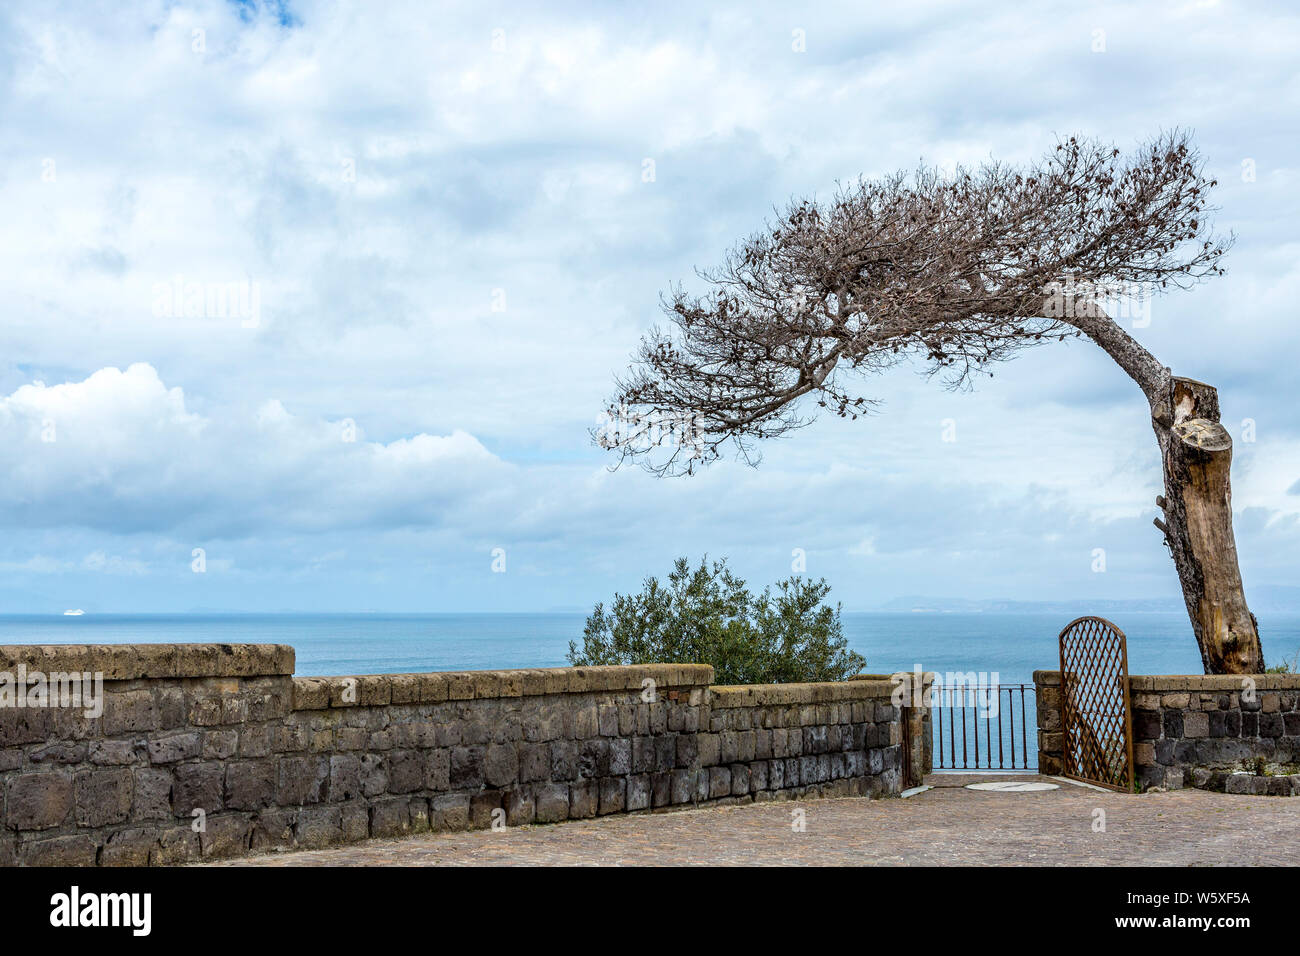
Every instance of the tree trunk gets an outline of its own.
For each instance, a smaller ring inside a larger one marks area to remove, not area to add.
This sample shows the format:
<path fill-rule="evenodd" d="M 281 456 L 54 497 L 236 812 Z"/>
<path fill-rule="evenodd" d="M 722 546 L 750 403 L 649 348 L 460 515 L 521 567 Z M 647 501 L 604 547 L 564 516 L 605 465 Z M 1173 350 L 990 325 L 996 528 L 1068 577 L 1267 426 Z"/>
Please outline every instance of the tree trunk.
<path fill-rule="evenodd" d="M 1178 575 L 1206 674 L 1255 674 L 1265 670 L 1256 623 L 1246 604 L 1233 533 L 1229 473 L 1232 454 L 1232 439 L 1221 423 L 1216 389 L 1191 379 L 1171 378 L 1167 401 L 1152 401 L 1152 424 L 1161 448 L 1165 493 L 1157 502 L 1164 509 L 1164 519 L 1154 522 L 1165 535 Z"/>

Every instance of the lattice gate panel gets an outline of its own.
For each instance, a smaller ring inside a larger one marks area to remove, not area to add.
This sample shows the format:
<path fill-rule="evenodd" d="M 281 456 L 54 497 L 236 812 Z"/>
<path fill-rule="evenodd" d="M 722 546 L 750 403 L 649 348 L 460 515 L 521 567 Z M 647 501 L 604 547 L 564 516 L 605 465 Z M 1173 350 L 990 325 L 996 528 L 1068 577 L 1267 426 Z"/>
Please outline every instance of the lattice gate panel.
<path fill-rule="evenodd" d="M 1129 690 L 1126 639 L 1122 631 L 1109 621 L 1098 617 L 1082 617 L 1070 623 L 1060 634 L 1061 685 L 1064 775 L 1119 790 L 1131 791 L 1134 780 L 1131 707 Z"/>

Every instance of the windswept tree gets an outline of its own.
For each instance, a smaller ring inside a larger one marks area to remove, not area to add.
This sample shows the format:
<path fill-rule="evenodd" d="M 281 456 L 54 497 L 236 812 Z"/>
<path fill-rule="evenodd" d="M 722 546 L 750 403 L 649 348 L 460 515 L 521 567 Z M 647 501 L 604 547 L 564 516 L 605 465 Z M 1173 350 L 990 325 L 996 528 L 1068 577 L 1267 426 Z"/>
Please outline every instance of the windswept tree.
<path fill-rule="evenodd" d="M 875 404 L 854 389 L 860 378 L 912 359 L 956 389 L 1022 349 L 1069 336 L 1087 336 L 1110 356 L 1146 396 L 1162 459 L 1165 493 L 1156 500 L 1164 516 L 1155 520 L 1171 551 L 1206 673 L 1259 673 L 1264 669 L 1257 626 L 1244 597 L 1232 527 L 1229 474 L 1232 446 L 1213 387 L 1172 373 L 1108 314 L 1107 303 L 1133 301 L 1221 273 L 1220 260 L 1232 240 L 1214 236 L 1208 220 L 1213 185 L 1186 133 L 1172 132 L 1143 145 L 1130 158 L 1101 143 L 1071 137 L 1028 168 L 995 163 L 947 174 L 929 167 L 843 188 L 829 202 L 799 201 L 728 254 L 720 268 L 700 274 L 709 291 L 696 297 L 678 289 L 663 305 L 671 325 L 648 334 L 595 435 L 598 442 L 660 474 L 689 474 L 729 450 L 756 464 L 755 443 L 810 423 L 816 408 L 854 419 Z"/>

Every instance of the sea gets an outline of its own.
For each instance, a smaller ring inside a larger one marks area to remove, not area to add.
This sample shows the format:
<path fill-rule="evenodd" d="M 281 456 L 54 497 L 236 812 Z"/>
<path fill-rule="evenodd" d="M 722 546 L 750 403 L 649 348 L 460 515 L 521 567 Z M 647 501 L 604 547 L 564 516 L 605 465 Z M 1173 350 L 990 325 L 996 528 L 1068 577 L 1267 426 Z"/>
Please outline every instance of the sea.
<path fill-rule="evenodd" d="M 47 615 L 0 615 L 0 644 L 207 642 L 288 644 L 295 648 L 298 676 L 321 676 L 566 666 L 570 640 L 581 644 L 585 616 L 580 613 L 306 614 L 86 614 L 79 616 Z M 1069 619 L 1055 613 L 933 612 L 843 612 L 842 625 L 850 646 L 865 657 L 867 673 L 921 670 L 981 675 L 981 681 L 1004 684 L 1031 683 L 1033 670 L 1058 668 L 1058 635 Z M 1127 636 L 1130 674 L 1200 674 L 1200 657 L 1184 613 L 1132 612 L 1108 616 Z M 1273 665 L 1300 655 L 1300 614 L 1261 616 L 1259 621 L 1267 663 Z"/>

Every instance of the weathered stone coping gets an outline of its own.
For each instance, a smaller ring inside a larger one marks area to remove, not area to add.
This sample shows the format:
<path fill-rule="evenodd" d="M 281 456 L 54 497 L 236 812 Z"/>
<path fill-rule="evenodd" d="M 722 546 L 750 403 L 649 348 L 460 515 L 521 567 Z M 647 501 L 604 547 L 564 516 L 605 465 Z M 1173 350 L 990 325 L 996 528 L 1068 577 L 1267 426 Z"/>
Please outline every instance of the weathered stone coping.
<path fill-rule="evenodd" d="M 896 679 L 909 681 L 919 672 L 913 671 L 899 671 L 901 672 L 875 674 L 871 673 L 863 673 L 851 676 L 846 680 L 851 681 L 881 681 L 893 684 Z M 921 676 L 923 685 L 931 685 L 937 678 L 937 672 L 929 671 L 922 671 Z"/>
<path fill-rule="evenodd" d="M 890 698 L 896 688 L 891 680 L 854 680 L 841 682 L 716 686 L 710 688 L 711 704 L 713 708 L 731 708 L 779 705 L 825 703 L 848 700 Z"/>
<path fill-rule="evenodd" d="M 371 706 L 580 693 L 641 690 L 649 680 L 663 690 L 705 688 L 713 679 L 713 667 L 699 664 L 648 664 L 642 665 L 365 675 L 346 677 L 303 677 L 294 679 L 294 710 L 319 710 L 334 707 Z"/>
<path fill-rule="evenodd" d="M 1243 679 L 1248 678 L 1253 681 L 1256 690 L 1300 690 L 1300 674 L 1256 674 L 1252 675 L 1129 675 L 1130 689 L 1136 692 L 1172 692 L 1185 691 L 1230 692 L 1243 690 Z M 1060 686 L 1060 671 L 1034 671 L 1034 683 L 1050 686 Z"/>
<path fill-rule="evenodd" d="M 292 646 L 272 644 L 161 644 L 6 645 L 0 645 L 0 671 L 13 672 L 21 666 L 30 672 L 88 672 L 101 674 L 105 680 L 164 679 L 214 677 L 244 677 L 290 675 L 295 671 L 295 652 Z"/>
<path fill-rule="evenodd" d="M 1243 690 L 1243 680 L 1250 678 L 1256 690 L 1300 690 L 1300 674 L 1255 674 L 1251 675 L 1176 675 L 1130 676 L 1130 688 L 1134 691 L 1207 691 L 1230 692 Z"/>

